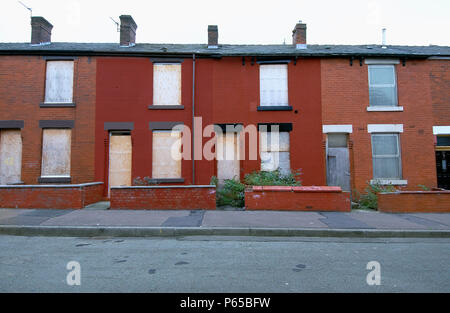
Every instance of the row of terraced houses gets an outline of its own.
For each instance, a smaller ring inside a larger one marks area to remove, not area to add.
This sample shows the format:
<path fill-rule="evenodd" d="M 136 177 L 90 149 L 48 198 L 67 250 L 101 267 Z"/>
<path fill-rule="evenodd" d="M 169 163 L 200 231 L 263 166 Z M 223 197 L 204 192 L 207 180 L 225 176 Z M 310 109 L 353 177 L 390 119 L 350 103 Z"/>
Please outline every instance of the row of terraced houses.
<path fill-rule="evenodd" d="M 371 183 L 390 185 L 405 191 L 449 189 L 450 131 L 450 47 L 436 46 L 346 45 L 309 45 L 306 39 L 307 25 L 299 21 L 294 27 L 292 44 L 274 45 L 232 45 L 219 43 L 218 26 L 210 25 L 207 30 L 208 43 L 202 44 L 150 44 L 136 42 L 137 25 L 130 15 L 121 15 L 119 43 L 83 43 L 51 42 L 52 24 L 42 17 L 31 17 L 31 43 L 0 43 L 0 207 L 42 207 L 54 194 L 57 200 L 73 207 L 111 197 L 111 186 L 134 186 L 137 178 L 147 177 L 161 189 L 168 185 L 163 198 L 176 198 L 182 187 L 209 185 L 213 176 L 223 179 L 240 177 L 255 170 L 278 169 L 282 171 L 301 169 L 302 186 L 338 186 L 355 197 Z M 242 159 L 205 158 L 202 152 L 212 137 L 222 144 L 211 151 L 245 152 Z M 175 141 L 188 135 L 191 142 L 189 148 L 183 146 L 183 154 L 191 157 L 173 158 L 172 149 Z M 250 135 L 246 130 L 252 124 L 257 133 L 256 157 L 251 157 Z M 279 131 L 279 145 L 262 145 L 273 128 Z M 191 132 L 174 135 L 173 127 L 187 128 Z M 81 195 L 81 204 L 73 204 L 74 193 Z M 206 131 L 206 125 L 213 125 L 213 131 Z M 95 196 L 87 192 L 89 188 L 95 189 Z M 247 138 L 242 147 L 240 138 Z"/>

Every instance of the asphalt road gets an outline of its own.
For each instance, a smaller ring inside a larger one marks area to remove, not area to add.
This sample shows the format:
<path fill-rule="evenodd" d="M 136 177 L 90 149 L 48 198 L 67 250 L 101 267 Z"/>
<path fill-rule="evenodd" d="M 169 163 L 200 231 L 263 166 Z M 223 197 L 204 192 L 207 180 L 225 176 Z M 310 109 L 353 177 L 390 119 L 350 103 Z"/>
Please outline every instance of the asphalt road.
<path fill-rule="evenodd" d="M 450 292 L 450 239 L 367 239 L 323 238 L 209 237 L 190 237 L 174 239 L 148 238 L 73 238 L 0 236 L 0 292 L 210 292 L 352 292 Z M 373 268 L 367 270 L 367 263 L 374 260 L 380 264 L 380 285 L 368 285 L 366 278 Z M 76 261 L 80 266 L 80 276 L 74 275 L 77 267 L 66 267 L 70 261 Z M 80 285 L 67 285 L 67 275 L 72 284 L 79 277 Z"/>

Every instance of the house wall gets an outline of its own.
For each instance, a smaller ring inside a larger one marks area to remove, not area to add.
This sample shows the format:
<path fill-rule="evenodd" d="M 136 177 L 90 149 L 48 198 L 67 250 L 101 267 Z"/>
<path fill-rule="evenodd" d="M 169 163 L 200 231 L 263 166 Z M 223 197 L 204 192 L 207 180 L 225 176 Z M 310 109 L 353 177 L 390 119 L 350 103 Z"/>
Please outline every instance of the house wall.
<path fill-rule="evenodd" d="M 241 58 L 226 57 L 219 59 L 197 59 L 195 77 L 195 117 L 201 117 L 203 127 L 212 124 L 240 123 L 244 126 L 261 123 L 293 123 L 293 129 L 290 134 L 291 150 L 291 168 L 295 169 L 302 168 L 302 179 L 305 185 L 323 185 L 325 181 L 321 137 L 320 74 L 320 61 L 313 59 L 298 60 L 296 66 L 292 60 L 288 65 L 289 103 L 293 107 L 293 111 L 256 111 L 259 104 L 259 72 L 257 63 L 251 64 L 251 59 L 247 58 L 244 66 Z M 134 128 L 131 132 L 133 152 L 132 161 L 132 179 L 138 177 L 152 176 L 152 133 L 149 129 L 149 122 L 182 122 L 192 130 L 192 59 L 185 59 L 182 63 L 182 104 L 185 109 L 177 110 L 148 109 L 153 99 L 153 64 L 149 58 L 110 58 L 104 57 L 97 60 L 96 152 L 95 163 L 95 178 L 100 181 L 108 181 L 108 131 L 104 129 L 104 122 L 134 122 Z M 203 159 L 195 161 L 195 184 L 209 184 L 212 176 L 217 175 L 216 161 L 210 161 Z M 246 159 L 241 161 L 241 179 L 247 173 L 260 168 L 260 160 L 249 160 L 247 137 L 246 148 Z M 185 185 L 193 184 L 192 160 L 183 160 L 181 172 Z M 203 147 L 198 140 L 196 146 L 197 151 Z M 202 139 L 202 145 L 212 138 L 207 137 Z"/>
<path fill-rule="evenodd" d="M 75 107 L 53 108 L 46 108 L 40 107 L 40 103 L 44 102 L 46 71 L 46 59 L 41 56 L 0 56 L 0 120 L 24 120 L 24 126 L 21 130 L 22 140 L 22 159 L 21 180 L 26 184 L 36 184 L 41 174 L 42 130 L 39 126 L 39 120 L 75 120 L 74 126 L 72 130 L 71 147 L 71 183 L 93 182 L 94 178 L 94 155 L 95 139 L 94 135 L 96 79 L 96 58 L 82 57 L 76 57 L 74 61 L 74 88 L 73 101 L 76 105 Z"/>
<path fill-rule="evenodd" d="M 371 138 L 367 128 L 368 124 L 403 124 L 403 133 L 400 134 L 402 178 L 408 181 L 408 185 L 399 187 L 408 190 L 417 190 L 419 184 L 429 187 L 436 187 L 436 170 L 432 131 L 433 121 L 433 113 L 431 104 L 432 92 L 430 85 L 431 62 L 423 60 L 407 60 L 404 67 L 401 63 L 396 65 L 398 96 L 398 104 L 404 108 L 403 112 L 368 112 L 369 100 L 368 75 L 368 66 L 363 62 L 361 67 L 356 60 L 351 67 L 349 59 L 339 58 L 321 59 L 322 111 L 323 125 L 352 124 L 353 131 L 349 136 L 350 145 L 351 175 L 351 181 L 352 189 L 363 192 L 368 183 L 373 177 Z M 323 134 L 323 141 L 325 146 L 326 136 Z"/>

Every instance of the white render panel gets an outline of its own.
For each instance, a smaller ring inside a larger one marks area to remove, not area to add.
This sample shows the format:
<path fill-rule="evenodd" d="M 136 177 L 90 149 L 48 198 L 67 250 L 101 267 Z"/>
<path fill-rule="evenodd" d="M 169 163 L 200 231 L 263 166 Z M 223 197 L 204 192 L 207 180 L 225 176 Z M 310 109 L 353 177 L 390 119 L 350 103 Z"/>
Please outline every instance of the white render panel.
<path fill-rule="evenodd" d="M 322 126 L 323 130 L 323 133 L 352 133 L 352 124 L 343 124 L 341 125 L 324 125 Z"/>
<path fill-rule="evenodd" d="M 153 67 L 153 105 L 181 105 L 181 64 L 162 64 L 156 63 Z"/>
<path fill-rule="evenodd" d="M 47 64 L 46 76 L 45 97 L 45 103 L 71 103 L 73 100 L 73 83 L 74 61 L 48 61 Z"/>
<path fill-rule="evenodd" d="M 367 131 L 368 129 L 368 133 L 381 133 L 385 132 L 392 133 L 402 133 L 403 131 L 403 124 L 368 124 Z"/>
<path fill-rule="evenodd" d="M 450 134 L 450 126 L 433 126 L 433 134 L 436 135 L 446 135 Z"/>

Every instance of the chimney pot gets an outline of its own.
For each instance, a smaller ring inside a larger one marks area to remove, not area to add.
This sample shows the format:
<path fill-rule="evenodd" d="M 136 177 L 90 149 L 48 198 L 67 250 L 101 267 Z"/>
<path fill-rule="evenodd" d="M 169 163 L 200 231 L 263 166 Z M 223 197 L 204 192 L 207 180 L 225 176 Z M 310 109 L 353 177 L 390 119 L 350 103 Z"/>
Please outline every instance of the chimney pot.
<path fill-rule="evenodd" d="M 211 49 L 218 48 L 218 26 L 216 25 L 208 25 L 208 48 L 213 48 Z"/>
<path fill-rule="evenodd" d="M 300 20 L 296 25 L 293 31 L 293 36 L 292 34 L 293 41 L 293 45 L 298 49 L 306 49 L 307 47 L 306 35 L 307 27 L 305 23 L 304 23 Z"/>
<path fill-rule="evenodd" d="M 32 16 L 31 19 L 31 26 L 32 30 L 31 35 L 31 44 L 34 45 L 47 44 L 51 43 L 51 33 L 53 26 L 52 24 L 48 22 L 45 18 L 38 16 Z"/>
<path fill-rule="evenodd" d="M 120 46 L 134 46 L 135 44 L 136 33 L 137 25 L 133 19 L 131 15 L 122 15 L 118 18 L 120 18 Z"/>

